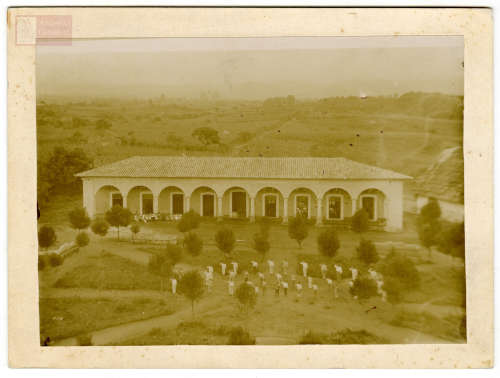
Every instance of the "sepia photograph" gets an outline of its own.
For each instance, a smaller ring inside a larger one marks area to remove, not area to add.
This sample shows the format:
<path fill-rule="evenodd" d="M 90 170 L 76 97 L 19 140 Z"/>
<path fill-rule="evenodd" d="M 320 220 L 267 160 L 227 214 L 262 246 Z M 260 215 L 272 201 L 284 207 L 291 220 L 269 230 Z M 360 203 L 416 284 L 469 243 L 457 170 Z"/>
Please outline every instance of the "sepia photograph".
<path fill-rule="evenodd" d="M 464 206 L 464 38 L 460 36 L 289 37 L 88 38 L 65 41 L 47 39 L 36 45 L 36 130 L 38 233 L 39 334 L 41 347 L 76 346 L 389 344 L 467 344 Z"/>

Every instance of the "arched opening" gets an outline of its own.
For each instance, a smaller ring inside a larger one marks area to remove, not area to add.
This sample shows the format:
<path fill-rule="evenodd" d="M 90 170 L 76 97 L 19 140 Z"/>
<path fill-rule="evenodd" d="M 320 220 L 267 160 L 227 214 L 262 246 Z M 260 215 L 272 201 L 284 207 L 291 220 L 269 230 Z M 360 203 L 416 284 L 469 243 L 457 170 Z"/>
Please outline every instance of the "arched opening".
<path fill-rule="evenodd" d="M 184 201 L 185 203 L 184 195 L 184 191 L 178 187 L 174 186 L 168 186 L 161 191 L 158 198 L 158 212 L 167 219 L 172 216 L 176 217 L 180 217 L 184 212 Z"/>
<path fill-rule="evenodd" d="M 299 216 L 303 216 L 307 218 L 314 217 L 317 213 L 317 202 L 316 197 L 313 191 L 307 188 L 297 188 L 292 191 L 289 196 L 288 207 L 288 213 L 295 217 Z"/>
<path fill-rule="evenodd" d="M 271 187 L 266 187 L 259 190 L 255 198 L 255 214 L 257 217 L 278 218 L 283 216 L 284 212 L 284 201 L 283 196 L 280 191 L 275 188 Z"/>
<path fill-rule="evenodd" d="M 127 207 L 133 214 L 138 215 L 147 215 L 154 214 L 154 199 L 152 191 L 148 187 L 144 186 L 136 186 L 129 190 L 127 197 Z"/>
<path fill-rule="evenodd" d="M 248 192 L 244 189 L 240 187 L 234 187 L 227 189 L 223 196 L 223 214 L 227 214 L 232 218 L 245 218 L 249 217 L 249 197 Z"/>
<path fill-rule="evenodd" d="M 339 188 L 334 188 L 329 190 L 324 194 L 323 199 L 323 217 L 327 220 L 333 221 L 338 220 L 343 220 L 344 218 L 348 218 L 352 216 L 352 201 L 351 197 L 348 192 L 343 189 Z"/>
<path fill-rule="evenodd" d="M 115 205 L 123 206 L 123 197 L 119 189 L 112 185 L 105 185 L 98 190 L 95 195 L 95 214 L 99 215 L 103 214 Z"/>
<path fill-rule="evenodd" d="M 202 186 L 194 190 L 190 196 L 191 200 L 191 208 L 202 216 L 205 217 L 215 217 L 217 212 L 217 199 L 216 192 L 211 188 L 206 186 Z"/>
<path fill-rule="evenodd" d="M 385 194 L 381 191 L 372 187 L 361 192 L 358 197 L 357 204 L 357 210 L 362 208 L 366 210 L 369 216 L 370 221 L 376 221 L 380 219 L 385 218 L 385 202 L 386 198 Z"/>

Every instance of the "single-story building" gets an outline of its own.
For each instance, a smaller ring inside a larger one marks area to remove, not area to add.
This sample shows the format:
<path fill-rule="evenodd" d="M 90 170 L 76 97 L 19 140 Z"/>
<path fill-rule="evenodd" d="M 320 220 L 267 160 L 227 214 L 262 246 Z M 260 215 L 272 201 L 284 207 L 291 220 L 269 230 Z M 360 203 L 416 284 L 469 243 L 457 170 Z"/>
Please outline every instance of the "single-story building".
<path fill-rule="evenodd" d="M 246 218 L 252 222 L 257 217 L 276 218 L 286 222 L 289 216 L 302 215 L 318 223 L 346 222 L 361 207 L 366 209 L 372 223 L 386 230 L 401 230 L 403 225 L 403 185 L 410 177 L 388 170 L 360 163 L 343 158 L 219 157 L 136 156 L 77 174 L 83 181 L 83 205 L 91 216 L 102 214 L 114 205 L 126 207 L 136 214 L 160 214 L 171 217 L 179 216 L 191 209 L 206 217 Z"/>

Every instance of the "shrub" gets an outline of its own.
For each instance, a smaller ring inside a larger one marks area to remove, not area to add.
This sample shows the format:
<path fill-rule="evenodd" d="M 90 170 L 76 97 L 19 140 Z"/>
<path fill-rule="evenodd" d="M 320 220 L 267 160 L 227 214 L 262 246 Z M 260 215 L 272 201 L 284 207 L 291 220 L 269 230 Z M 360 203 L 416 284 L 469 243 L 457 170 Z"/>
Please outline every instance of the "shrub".
<path fill-rule="evenodd" d="M 203 248 L 203 241 L 197 234 L 193 232 L 189 232 L 184 239 L 184 245 L 188 253 L 193 256 L 198 256 L 201 252 Z"/>
<path fill-rule="evenodd" d="M 91 335 L 87 334 L 83 334 L 85 335 L 80 335 L 77 337 L 78 345 L 81 346 L 92 346 L 93 344 Z"/>
<path fill-rule="evenodd" d="M 236 241 L 235 236 L 232 230 L 228 228 L 223 228 L 219 230 L 218 230 L 215 236 L 215 241 L 217 246 L 219 250 L 221 250 L 224 254 L 229 255 L 234 248 L 235 244 Z"/>
<path fill-rule="evenodd" d="M 135 223 L 131 225 L 130 229 L 133 235 L 134 238 L 140 231 L 140 225 L 137 223 Z"/>
<path fill-rule="evenodd" d="M 358 276 L 356 280 L 353 282 L 353 286 L 350 289 L 350 291 L 353 296 L 357 296 L 361 300 L 370 298 L 371 297 L 377 295 L 377 286 L 375 281 L 370 278 L 362 276 Z"/>
<path fill-rule="evenodd" d="M 368 213 L 365 209 L 361 208 L 363 209 L 358 210 L 351 219 L 351 227 L 354 232 L 361 234 L 368 231 L 369 227 L 369 215 Z"/>
<path fill-rule="evenodd" d="M 38 243 L 40 248 L 45 249 L 46 249 L 53 245 L 57 239 L 57 237 L 53 228 L 49 226 L 42 226 L 38 232 Z"/>
<path fill-rule="evenodd" d="M 270 248 L 270 242 L 268 241 L 268 237 L 266 233 L 259 232 L 253 235 L 253 248 L 261 255 L 262 259 L 263 261 L 265 257 Z"/>
<path fill-rule="evenodd" d="M 249 332 L 245 330 L 240 326 L 239 327 L 235 327 L 231 329 L 229 333 L 228 344 L 231 345 L 255 345 L 256 340 L 255 337 L 252 337 Z"/>
<path fill-rule="evenodd" d="M 82 231 L 83 232 L 78 233 L 75 240 L 76 244 L 81 248 L 82 248 L 88 245 L 90 240 L 88 235 L 87 233 Z"/>
<path fill-rule="evenodd" d="M 375 246 L 374 243 L 369 240 L 362 239 L 359 245 L 356 250 L 357 250 L 357 256 L 361 261 L 367 265 L 370 265 L 375 263 L 380 259 Z"/>
<path fill-rule="evenodd" d="M 383 289 L 387 294 L 387 299 L 390 303 L 395 304 L 400 303 L 403 298 L 404 291 L 404 287 L 401 283 L 401 281 L 396 278 L 392 277 L 384 277 L 384 282 Z"/>
<path fill-rule="evenodd" d="M 340 246 L 340 243 L 336 232 L 334 228 L 330 228 L 321 232 L 318 236 L 317 241 L 319 252 L 324 256 L 331 258 L 335 256 Z"/>
<path fill-rule="evenodd" d="M 170 243 L 168 243 L 166 249 L 166 257 L 170 263 L 174 266 L 181 261 L 182 257 L 182 248 L 176 244 Z"/>
<path fill-rule="evenodd" d="M 54 253 L 52 253 L 48 255 L 49 264 L 53 267 L 55 267 L 60 265 L 63 263 L 63 259 L 61 256 Z"/>
<path fill-rule="evenodd" d="M 91 224 L 91 229 L 93 233 L 101 236 L 105 236 L 107 233 L 109 229 L 109 224 L 103 219 L 96 218 Z"/>
<path fill-rule="evenodd" d="M 403 288 L 406 290 L 414 289 L 418 287 L 420 283 L 420 276 L 418 271 L 415 266 L 414 262 L 409 258 L 392 250 L 380 264 L 379 271 L 384 275 L 384 279 L 391 277 L 399 280 Z"/>
<path fill-rule="evenodd" d="M 38 270 L 41 271 L 45 269 L 46 263 L 46 258 L 45 260 L 44 256 L 38 256 Z"/>
<path fill-rule="evenodd" d="M 324 335 L 309 330 L 299 339 L 299 344 L 324 344 Z"/>
<path fill-rule="evenodd" d="M 302 242 L 307 238 L 309 230 L 309 226 L 306 218 L 302 216 L 294 217 L 289 219 L 288 228 L 288 234 L 291 239 L 296 240 L 300 248 L 302 248 Z"/>
<path fill-rule="evenodd" d="M 188 232 L 194 229 L 198 228 L 199 224 L 201 223 L 201 219 L 200 215 L 193 210 L 191 210 L 183 214 L 177 225 L 178 230 L 183 233 Z"/>
<path fill-rule="evenodd" d="M 82 230 L 88 228 L 90 224 L 90 219 L 87 212 L 85 208 L 75 208 L 68 214 L 69 220 L 72 228 L 79 230 Z"/>
<path fill-rule="evenodd" d="M 236 289 L 235 295 L 238 300 L 242 308 L 247 314 L 250 309 L 254 308 L 256 303 L 257 297 L 254 287 L 244 282 Z"/>

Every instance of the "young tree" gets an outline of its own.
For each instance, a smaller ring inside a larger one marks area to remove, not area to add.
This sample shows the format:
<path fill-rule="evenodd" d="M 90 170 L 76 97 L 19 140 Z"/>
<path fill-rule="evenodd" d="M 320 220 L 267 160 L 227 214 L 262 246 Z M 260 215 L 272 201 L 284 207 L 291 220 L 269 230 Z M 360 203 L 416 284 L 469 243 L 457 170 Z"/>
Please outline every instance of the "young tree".
<path fill-rule="evenodd" d="M 82 231 L 83 232 L 78 233 L 75 240 L 76 244 L 81 248 L 82 248 L 88 245 L 90 240 L 88 235 L 86 232 Z"/>
<path fill-rule="evenodd" d="M 91 225 L 91 229 L 93 233 L 102 237 L 106 235 L 109 229 L 109 224 L 103 219 L 97 218 L 92 221 Z"/>
<path fill-rule="evenodd" d="M 288 234 L 291 239 L 296 240 L 300 248 L 302 248 L 302 242 L 306 239 L 308 235 L 309 229 L 306 218 L 302 216 L 298 216 L 290 218 L 288 225 Z"/>
<path fill-rule="evenodd" d="M 149 270 L 153 273 L 161 277 L 161 290 L 165 289 L 164 288 L 164 278 L 170 277 L 173 273 L 173 268 L 171 263 L 167 258 L 166 254 L 154 254 L 150 259 L 148 265 Z"/>
<path fill-rule="evenodd" d="M 257 297 L 254 287 L 244 282 L 236 289 L 235 295 L 239 302 L 242 310 L 244 310 L 247 315 L 250 309 L 254 308 L 256 303 Z"/>
<path fill-rule="evenodd" d="M 197 234 L 193 232 L 189 232 L 184 239 L 184 245 L 188 253 L 193 256 L 198 256 L 201 252 L 203 248 L 203 241 Z"/>
<path fill-rule="evenodd" d="M 179 245 L 171 243 L 168 243 L 166 249 L 166 257 L 172 266 L 174 266 L 182 260 L 182 249 Z"/>
<path fill-rule="evenodd" d="M 324 256 L 331 258 L 335 256 L 340 246 L 340 241 L 339 241 L 337 233 L 333 227 L 332 228 L 324 230 L 318 235 L 317 240 L 318 248 L 321 254 Z"/>
<path fill-rule="evenodd" d="M 361 209 L 357 211 L 354 215 L 351 220 L 351 228 L 354 232 L 358 233 L 361 238 L 361 235 L 369 230 L 369 215 L 367 211 L 365 209 L 361 208 Z"/>
<path fill-rule="evenodd" d="M 120 227 L 127 227 L 131 223 L 133 218 L 133 214 L 129 210 L 118 205 L 114 205 L 110 210 L 108 210 L 105 214 L 106 221 L 113 227 L 117 228 L 117 237 L 119 241 L 119 235 Z"/>
<path fill-rule="evenodd" d="M 379 256 L 375 245 L 372 241 L 368 240 L 362 239 L 359 244 L 359 245 L 356 249 L 358 258 L 367 265 L 370 265 L 375 263 L 379 260 Z"/>
<path fill-rule="evenodd" d="M 417 222 L 417 228 L 421 245 L 428 249 L 428 257 L 431 258 L 432 251 L 432 247 L 438 245 L 441 231 L 441 224 L 440 220 L 441 212 L 440 206 L 437 200 L 433 198 L 429 198 L 428 203 L 421 208 Z"/>
<path fill-rule="evenodd" d="M 195 129 L 192 134 L 193 137 L 198 139 L 202 144 L 206 146 L 212 144 L 218 144 L 220 143 L 220 139 L 217 130 L 214 129 L 210 127 L 200 127 L 196 129 Z"/>
<path fill-rule="evenodd" d="M 249 332 L 245 330 L 240 326 L 231 329 L 229 333 L 228 341 L 228 345 L 255 345 L 256 341 L 255 337 L 252 337 Z"/>
<path fill-rule="evenodd" d="M 201 222 L 201 218 L 199 214 L 193 210 L 191 210 L 183 214 L 177 225 L 178 230 L 183 233 L 185 233 L 197 228 Z"/>
<path fill-rule="evenodd" d="M 191 301 L 192 307 L 192 315 L 194 318 L 194 305 L 196 301 L 200 299 L 204 292 L 204 286 L 203 279 L 200 273 L 196 269 L 186 273 L 180 278 L 178 285 L 178 289 L 179 293 L 183 295 Z"/>
<path fill-rule="evenodd" d="M 263 232 L 258 232 L 253 235 L 253 247 L 261 256 L 263 262 L 264 260 L 266 255 L 270 248 L 270 243 L 267 238 L 267 235 L 262 233 Z"/>
<path fill-rule="evenodd" d="M 139 223 L 133 223 L 130 228 L 131 232 L 132 232 L 132 236 L 133 240 L 134 240 L 136 236 L 140 231 L 140 227 Z"/>
<path fill-rule="evenodd" d="M 55 232 L 53 228 L 49 226 L 42 226 L 38 232 L 38 241 L 39 247 L 43 249 L 47 249 L 54 244 L 57 239 L 56 233 Z"/>
<path fill-rule="evenodd" d="M 383 276 L 388 278 L 389 277 L 399 281 L 404 290 L 411 290 L 417 288 L 420 283 L 420 276 L 418 271 L 415 266 L 415 264 L 412 259 L 402 254 L 398 253 L 393 249 L 382 261 L 379 269 Z M 384 287 L 386 287 L 386 283 L 384 283 Z"/>
<path fill-rule="evenodd" d="M 219 250 L 228 256 L 234 248 L 236 240 L 235 241 L 235 236 L 232 230 L 228 228 L 222 228 L 216 232 L 215 239 L 216 244 Z"/>
<path fill-rule="evenodd" d="M 460 223 L 455 223 L 447 227 L 442 234 L 440 238 L 438 247 L 443 253 L 447 254 L 452 257 L 457 257 L 465 260 L 465 241 L 464 222 Z"/>
<path fill-rule="evenodd" d="M 88 228 L 91 222 L 91 221 L 85 208 L 81 207 L 82 208 L 78 208 L 78 207 L 69 212 L 69 217 L 70 223 L 72 228 L 80 231 Z"/>

